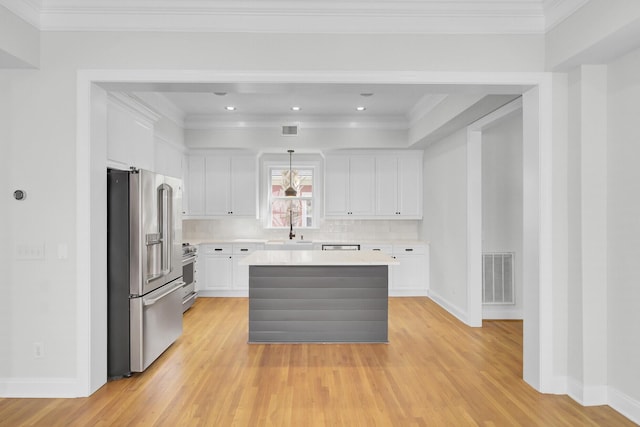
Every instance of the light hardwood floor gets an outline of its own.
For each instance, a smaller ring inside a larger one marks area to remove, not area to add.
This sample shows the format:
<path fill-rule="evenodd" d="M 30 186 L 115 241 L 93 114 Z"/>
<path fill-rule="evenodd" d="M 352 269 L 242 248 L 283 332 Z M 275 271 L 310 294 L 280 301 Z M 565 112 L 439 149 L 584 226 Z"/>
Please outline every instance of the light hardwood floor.
<path fill-rule="evenodd" d="M 389 344 L 329 344 L 247 345 L 247 298 L 201 298 L 185 315 L 183 336 L 145 372 L 126 379 L 109 382 L 89 398 L 67 399 L 0 399 L 0 426 L 131 426 L 138 425 L 181 426 L 512 426 L 630 426 L 635 425 L 609 407 L 582 407 L 568 397 L 539 394 L 522 380 L 522 321 L 489 321 L 480 329 L 466 327 L 430 300 L 420 298 L 391 298 L 389 304 Z"/>

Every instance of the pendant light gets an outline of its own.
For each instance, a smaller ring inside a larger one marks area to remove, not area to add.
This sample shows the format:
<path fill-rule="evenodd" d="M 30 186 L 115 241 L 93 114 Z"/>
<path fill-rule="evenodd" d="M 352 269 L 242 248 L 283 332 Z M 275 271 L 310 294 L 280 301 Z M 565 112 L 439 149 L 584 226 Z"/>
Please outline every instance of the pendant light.
<path fill-rule="evenodd" d="M 293 184 L 292 161 L 292 155 L 294 152 L 294 150 L 288 150 L 288 151 L 290 158 L 289 179 L 289 186 L 285 191 L 285 196 L 289 197 L 293 197 L 297 196 L 297 191 L 293 188 Z"/>

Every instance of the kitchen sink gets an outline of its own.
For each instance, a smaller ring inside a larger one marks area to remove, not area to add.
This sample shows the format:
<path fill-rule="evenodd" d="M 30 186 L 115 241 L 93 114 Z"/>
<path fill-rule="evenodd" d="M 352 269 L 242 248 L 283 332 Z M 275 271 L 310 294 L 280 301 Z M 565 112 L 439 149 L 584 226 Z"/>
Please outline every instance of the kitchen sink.
<path fill-rule="evenodd" d="M 313 247 L 313 241 L 305 240 L 284 240 L 278 241 L 274 240 L 266 241 L 265 248 L 267 250 L 296 250 L 294 249 L 311 250 Z"/>

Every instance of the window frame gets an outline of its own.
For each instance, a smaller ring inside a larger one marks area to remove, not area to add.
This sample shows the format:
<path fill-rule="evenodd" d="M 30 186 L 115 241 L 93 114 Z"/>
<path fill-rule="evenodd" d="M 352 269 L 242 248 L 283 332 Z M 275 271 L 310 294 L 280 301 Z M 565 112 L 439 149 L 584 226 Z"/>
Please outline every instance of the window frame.
<path fill-rule="evenodd" d="M 321 174 L 321 162 L 317 160 L 300 159 L 296 160 L 295 155 L 291 165 L 291 169 L 305 170 L 311 170 L 312 176 L 312 197 L 296 197 L 297 200 L 311 200 L 312 212 L 311 217 L 313 226 L 307 227 L 293 226 L 301 230 L 308 230 L 319 229 L 320 213 L 322 209 L 322 204 L 323 196 L 322 187 L 323 178 Z M 273 199 L 271 183 L 271 173 L 273 169 L 282 170 L 289 170 L 289 157 L 285 159 L 279 160 L 264 160 L 262 163 L 262 181 L 260 186 L 263 224 L 264 229 L 281 230 L 288 229 L 290 225 L 279 227 L 272 225 L 272 212 L 271 208 Z M 285 197 L 279 198 L 277 199 L 285 199 Z"/>

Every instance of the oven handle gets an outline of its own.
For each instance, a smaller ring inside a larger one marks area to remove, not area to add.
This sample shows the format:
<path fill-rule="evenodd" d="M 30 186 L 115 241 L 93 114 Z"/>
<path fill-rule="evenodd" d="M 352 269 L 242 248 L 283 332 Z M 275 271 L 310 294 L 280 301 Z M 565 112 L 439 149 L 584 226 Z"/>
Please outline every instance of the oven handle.
<path fill-rule="evenodd" d="M 196 258 L 196 255 L 193 255 L 182 259 L 182 264 L 185 265 L 191 262 L 194 262 Z"/>
<path fill-rule="evenodd" d="M 172 293 L 182 288 L 185 284 L 185 282 L 181 281 L 177 283 L 176 283 L 173 288 L 170 289 L 158 296 L 153 298 L 143 300 L 143 304 L 145 307 L 150 306 Z"/>

